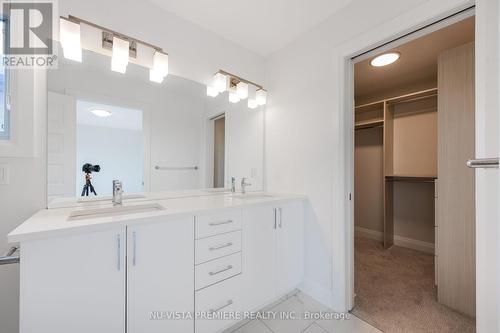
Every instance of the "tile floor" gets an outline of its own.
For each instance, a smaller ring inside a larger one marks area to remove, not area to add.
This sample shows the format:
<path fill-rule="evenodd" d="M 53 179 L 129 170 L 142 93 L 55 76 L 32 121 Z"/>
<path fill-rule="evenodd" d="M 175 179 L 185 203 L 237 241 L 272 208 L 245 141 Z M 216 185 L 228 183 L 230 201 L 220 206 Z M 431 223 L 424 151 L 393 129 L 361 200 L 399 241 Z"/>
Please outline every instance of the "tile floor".
<path fill-rule="evenodd" d="M 245 324 L 239 328 L 226 331 L 234 333 L 373 333 L 382 332 L 351 314 L 347 320 L 323 319 L 316 320 L 304 318 L 292 320 L 290 319 L 256 319 Z M 263 311 L 271 311 L 275 313 L 286 313 L 292 311 L 298 315 L 304 313 L 304 311 L 315 312 L 326 312 L 330 313 L 329 309 L 317 302 L 306 294 L 300 292 Z"/>

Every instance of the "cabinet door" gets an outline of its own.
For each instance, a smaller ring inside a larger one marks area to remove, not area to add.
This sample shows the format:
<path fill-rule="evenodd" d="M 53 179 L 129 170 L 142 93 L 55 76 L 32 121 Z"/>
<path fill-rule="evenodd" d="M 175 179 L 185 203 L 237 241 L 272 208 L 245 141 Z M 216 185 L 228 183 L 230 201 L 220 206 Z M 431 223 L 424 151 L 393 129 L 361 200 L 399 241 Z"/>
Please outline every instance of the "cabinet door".
<path fill-rule="evenodd" d="M 160 218 L 150 223 L 143 223 L 139 225 L 128 227 L 128 267 L 127 290 L 127 333 L 184 332 L 194 332 L 194 323 L 192 319 L 182 319 L 167 317 L 177 313 L 194 312 L 194 218 L 165 221 Z"/>
<path fill-rule="evenodd" d="M 20 288 L 20 333 L 48 332 L 53 333 L 87 333 L 92 332 L 125 333 L 125 227 L 113 230 L 22 242 Z"/>
<path fill-rule="evenodd" d="M 259 207 L 245 208 L 243 212 L 242 247 L 242 268 L 244 291 L 243 300 L 244 308 L 248 310 L 255 310 L 265 305 L 276 297 L 275 280 L 275 237 L 276 231 L 274 209 L 271 205 Z"/>
<path fill-rule="evenodd" d="M 276 282 L 277 294 L 281 295 L 292 290 L 302 281 L 304 268 L 303 245 L 303 221 L 304 217 L 303 202 L 299 201 L 284 204 L 277 208 L 277 229 L 276 252 Z"/>

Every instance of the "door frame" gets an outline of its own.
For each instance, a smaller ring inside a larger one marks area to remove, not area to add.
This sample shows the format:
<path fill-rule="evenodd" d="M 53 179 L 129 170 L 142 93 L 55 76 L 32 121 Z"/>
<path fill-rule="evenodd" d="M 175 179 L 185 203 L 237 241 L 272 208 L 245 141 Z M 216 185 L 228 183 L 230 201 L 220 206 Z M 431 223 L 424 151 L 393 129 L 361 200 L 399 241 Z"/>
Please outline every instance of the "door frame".
<path fill-rule="evenodd" d="M 344 286 L 345 293 L 334 301 L 348 311 L 352 310 L 354 303 L 354 171 L 354 64 L 370 57 L 375 53 L 379 53 L 429 33 L 466 18 L 463 13 L 469 9 L 474 10 L 472 14 L 476 16 L 476 45 L 478 40 L 485 41 L 478 33 L 478 23 L 486 22 L 486 9 L 488 0 L 478 0 L 476 1 L 463 1 L 461 5 L 456 5 L 444 4 L 437 9 L 434 2 L 427 4 L 434 7 L 431 14 L 420 8 L 411 20 L 402 20 L 398 22 L 400 27 L 395 29 L 391 29 L 392 33 L 389 37 L 380 39 L 375 42 L 367 42 L 370 38 L 359 38 L 346 47 L 347 51 L 340 57 L 341 61 L 339 65 L 344 84 L 340 84 L 341 109 L 339 129 L 340 155 L 345 158 L 339 161 L 340 183 L 343 195 L 340 210 L 340 219 L 345 222 L 335 231 L 341 235 L 333 238 L 340 242 L 334 245 L 334 251 L 340 254 L 337 261 L 333 263 L 334 270 L 341 272 L 333 280 L 337 283 L 336 290 L 341 290 L 339 284 Z M 479 79 L 485 81 L 485 77 L 478 77 L 476 72 L 476 87 Z M 479 98 L 476 94 L 476 106 Z M 476 298 L 476 304 L 479 300 L 479 294 Z M 484 315 L 485 319 L 492 315 Z"/>

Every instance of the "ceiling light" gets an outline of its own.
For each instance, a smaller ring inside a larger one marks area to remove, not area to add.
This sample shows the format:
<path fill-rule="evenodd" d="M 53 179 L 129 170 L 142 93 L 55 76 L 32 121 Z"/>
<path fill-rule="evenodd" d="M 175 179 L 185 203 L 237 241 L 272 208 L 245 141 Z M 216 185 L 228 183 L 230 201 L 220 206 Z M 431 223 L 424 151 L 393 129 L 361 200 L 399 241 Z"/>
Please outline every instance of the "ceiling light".
<path fill-rule="evenodd" d="M 248 108 L 253 109 L 257 108 L 258 106 L 258 104 L 256 100 L 251 98 L 249 98 L 248 101 Z"/>
<path fill-rule="evenodd" d="M 213 78 L 213 86 L 217 91 L 221 93 L 227 90 L 228 82 L 228 77 L 225 75 L 221 73 L 216 73 Z"/>
<path fill-rule="evenodd" d="M 256 100 L 258 105 L 265 105 L 267 102 L 267 91 L 263 89 L 258 89 L 256 93 Z"/>
<path fill-rule="evenodd" d="M 207 86 L 207 96 L 214 97 L 218 96 L 219 92 L 218 93 L 217 89 L 212 86 Z"/>
<path fill-rule="evenodd" d="M 234 103 L 238 103 L 240 100 L 240 98 L 236 91 L 230 91 L 229 94 L 229 102 Z"/>
<path fill-rule="evenodd" d="M 80 24 L 72 22 L 63 18 L 60 18 L 60 42 L 63 49 L 63 54 L 66 59 L 68 59 L 79 62 L 82 62 L 81 33 L 80 35 Z"/>
<path fill-rule="evenodd" d="M 168 74 L 168 55 L 159 51 L 155 51 L 154 55 L 153 56 L 153 68 L 150 69 L 150 80 L 154 82 L 161 83 L 162 83 L 164 79 Z"/>
<path fill-rule="evenodd" d="M 101 109 L 94 109 L 90 111 L 95 115 L 99 117 L 108 117 L 112 115 L 112 112 L 107 110 Z"/>
<path fill-rule="evenodd" d="M 113 36 L 112 62 L 112 70 L 121 73 L 125 73 L 129 60 L 129 41 L 124 40 Z"/>
<path fill-rule="evenodd" d="M 386 66 L 395 62 L 400 58 L 401 54 L 398 52 L 389 52 L 391 53 L 386 53 L 378 56 L 371 60 L 370 64 L 375 67 L 381 67 Z"/>
<path fill-rule="evenodd" d="M 249 92 L 248 84 L 244 82 L 239 82 L 237 85 L 237 93 L 241 100 L 248 98 Z"/>

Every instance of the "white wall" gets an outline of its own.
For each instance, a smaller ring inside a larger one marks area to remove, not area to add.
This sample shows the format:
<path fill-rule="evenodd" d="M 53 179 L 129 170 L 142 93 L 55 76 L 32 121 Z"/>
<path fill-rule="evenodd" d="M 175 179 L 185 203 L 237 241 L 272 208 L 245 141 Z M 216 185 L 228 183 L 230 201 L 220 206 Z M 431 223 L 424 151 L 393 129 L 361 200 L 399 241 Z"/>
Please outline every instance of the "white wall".
<path fill-rule="evenodd" d="M 368 49 L 379 42 L 388 40 L 397 33 L 410 30 L 415 26 L 465 2 L 458 0 L 439 1 L 411 0 L 404 1 L 384 0 L 380 1 L 355 1 L 316 28 L 273 55 L 267 62 L 267 84 L 271 93 L 266 114 L 266 173 L 268 189 L 272 191 L 299 192 L 309 195 L 311 204 L 306 229 L 306 278 L 304 289 L 320 300 L 339 311 L 346 311 L 349 297 L 346 267 L 345 247 L 347 228 L 344 218 L 347 193 L 344 189 L 344 147 L 341 140 L 343 136 L 343 119 L 341 98 L 345 89 L 344 57 L 362 49 Z"/>
<path fill-rule="evenodd" d="M 263 59 L 249 51 L 143 1 L 121 1 L 117 0 L 99 1 L 59 0 L 60 15 L 73 15 L 96 22 L 107 27 L 159 45 L 170 54 L 170 69 L 173 74 L 206 83 L 212 74 L 221 68 L 255 81 L 262 82 L 264 75 Z M 22 96 L 14 111 L 18 117 L 17 126 L 25 131 L 19 137 L 21 143 L 27 142 L 28 149 L 20 148 L 22 155 L 28 157 L 0 157 L 0 163 L 8 163 L 10 167 L 10 185 L 0 185 L 0 253 L 4 253 L 10 246 L 6 241 L 6 235 L 36 211 L 46 206 L 46 155 L 45 151 L 46 133 L 46 101 L 47 93 L 46 80 L 44 76 L 35 79 L 30 71 L 23 71 L 16 89 L 22 92 Z M 0 268 L 0 320 L 2 332 L 14 333 L 18 331 L 18 268 L 14 266 Z M 1 149 L 0 156 L 13 156 L 10 149 Z M 29 149 L 37 145 L 40 149 Z"/>

